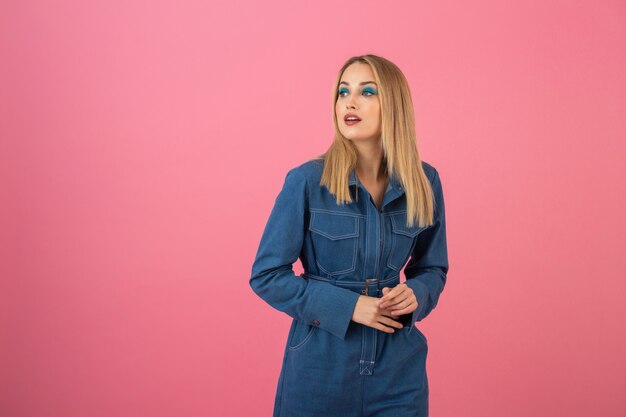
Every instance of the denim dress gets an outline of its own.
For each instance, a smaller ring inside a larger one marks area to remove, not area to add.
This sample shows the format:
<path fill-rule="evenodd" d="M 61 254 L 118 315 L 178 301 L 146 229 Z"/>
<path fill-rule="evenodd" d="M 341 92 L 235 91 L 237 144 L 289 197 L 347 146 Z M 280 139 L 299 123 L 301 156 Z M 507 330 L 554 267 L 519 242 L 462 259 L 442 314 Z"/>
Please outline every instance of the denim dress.
<path fill-rule="evenodd" d="M 426 369 L 427 339 L 415 324 L 425 318 L 436 305 L 446 282 L 448 267 L 444 202 L 441 182 L 437 170 L 422 160 L 422 165 L 433 189 L 435 200 L 434 224 L 427 227 L 406 227 L 406 196 L 398 179 L 391 176 L 380 211 L 366 189 L 357 181 L 354 170 L 350 173 L 349 186 L 353 202 L 337 206 L 335 198 L 320 182 L 324 160 L 313 159 L 289 170 L 267 221 L 252 267 L 250 284 L 254 292 L 272 307 L 292 317 L 274 402 L 273 417 L 352 417 L 371 416 L 418 417 L 427 416 L 429 391 Z M 419 305 L 415 311 L 398 317 L 405 327 L 388 333 L 350 320 L 360 294 L 381 298 L 383 287 L 393 287 L 399 283 L 401 270 Z M 291 265 L 300 257 L 304 272 L 296 276 Z"/>

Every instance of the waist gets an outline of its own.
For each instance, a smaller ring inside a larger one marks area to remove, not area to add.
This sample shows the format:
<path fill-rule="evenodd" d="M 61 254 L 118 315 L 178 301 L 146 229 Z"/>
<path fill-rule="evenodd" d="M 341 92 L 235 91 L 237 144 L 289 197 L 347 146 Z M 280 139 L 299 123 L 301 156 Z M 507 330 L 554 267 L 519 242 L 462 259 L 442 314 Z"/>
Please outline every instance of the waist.
<path fill-rule="evenodd" d="M 319 276 L 304 272 L 306 273 L 300 274 L 303 278 L 316 280 L 326 282 L 339 287 L 345 288 L 358 293 L 374 297 L 382 297 L 382 289 L 385 287 L 393 287 L 400 283 L 400 276 L 396 275 L 380 279 L 375 277 L 368 278 L 364 281 L 358 281 L 338 280 Z"/>

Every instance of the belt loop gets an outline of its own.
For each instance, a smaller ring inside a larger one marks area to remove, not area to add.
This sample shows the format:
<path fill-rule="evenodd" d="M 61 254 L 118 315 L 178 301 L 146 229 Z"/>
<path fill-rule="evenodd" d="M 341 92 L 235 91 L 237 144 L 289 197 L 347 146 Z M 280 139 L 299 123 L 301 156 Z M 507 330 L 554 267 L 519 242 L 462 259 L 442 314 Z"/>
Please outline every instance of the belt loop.
<path fill-rule="evenodd" d="M 369 292 L 370 286 L 376 286 L 376 295 L 378 298 L 380 292 L 379 285 L 379 279 L 375 278 L 367 278 L 365 282 L 365 295 L 369 295 Z"/>

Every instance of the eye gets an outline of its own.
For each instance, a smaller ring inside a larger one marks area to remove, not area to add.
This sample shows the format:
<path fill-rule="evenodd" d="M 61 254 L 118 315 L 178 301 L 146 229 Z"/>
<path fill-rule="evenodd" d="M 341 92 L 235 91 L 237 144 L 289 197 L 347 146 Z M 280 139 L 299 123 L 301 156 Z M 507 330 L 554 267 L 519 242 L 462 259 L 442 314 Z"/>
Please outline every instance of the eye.
<path fill-rule="evenodd" d="M 348 93 L 348 90 L 345 88 L 341 88 L 339 91 L 339 96 L 343 96 L 343 93 Z"/>
<path fill-rule="evenodd" d="M 376 91 L 371 88 L 368 87 L 363 90 L 363 94 L 368 96 L 375 95 L 376 95 Z"/>

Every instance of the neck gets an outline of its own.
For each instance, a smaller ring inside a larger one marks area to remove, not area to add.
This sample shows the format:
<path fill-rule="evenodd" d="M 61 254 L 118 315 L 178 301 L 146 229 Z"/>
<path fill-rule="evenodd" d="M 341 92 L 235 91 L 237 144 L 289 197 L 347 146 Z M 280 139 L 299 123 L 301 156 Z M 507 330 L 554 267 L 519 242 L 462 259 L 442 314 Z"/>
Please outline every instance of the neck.
<path fill-rule="evenodd" d="M 356 145 L 358 156 L 356 167 L 356 172 L 362 182 L 379 182 L 387 180 L 387 174 L 385 168 L 382 163 L 383 159 L 383 153 L 379 141 L 375 142 L 359 143 L 357 147 Z"/>

